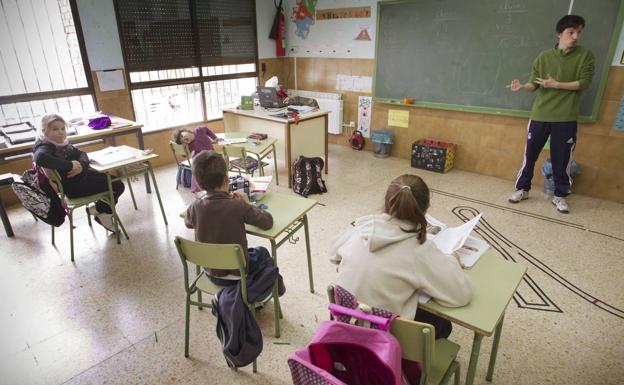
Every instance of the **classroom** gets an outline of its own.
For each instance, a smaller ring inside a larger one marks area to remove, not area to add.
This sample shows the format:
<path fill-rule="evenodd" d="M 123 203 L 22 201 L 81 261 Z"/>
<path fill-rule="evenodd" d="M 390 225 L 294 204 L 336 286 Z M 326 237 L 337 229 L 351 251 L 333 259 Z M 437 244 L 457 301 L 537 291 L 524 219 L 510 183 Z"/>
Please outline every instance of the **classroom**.
<path fill-rule="evenodd" d="M 332 247 L 338 235 L 359 230 L 363 219 L 384 212 L 386 194 L 400 175 L 415 174 L 428 185 L 429 215 L 451 229 L 478 219 L 470 237 L 489 245 L 475 265 L 462 271 L 477 287 L 469 305 L 443 306 L 436 297 L 417 306 L 450 321 L 452 334 L 435 342 L 435 347 L 453 346 L 458 349 L 449 360 L 461 370 L 454 384 L 624 384 L 624 263 L 624 0 L 481 0 L 477 2 L 454 0 L 0 0 L 0 180 L 0 212 L 5 230 L 0 235 L 0 384 L 284 384 L 341 383 L 294 379 L 292 358 L 307 347 L 317 331 L 330 318 L 328 288 L 337 283 L 347 265 L 336 260 Z M 186 289 L 196 270 L 181 258 L 201 236 L 188 226 L 190 208 L 203 196 L 191 186 L 188 162 L 171 142 L 175 130 L 205 127 L 222 140 L 217 152 L 244 148 L 271 183 L 256 205 L 273 215 L 271 229 L 245 225 L 248 247 L 266 247 L 280 271 L 286 292 L 253 310 L 263 341 L 256 362 L 233 370 L 224 357 L 212 309 L 191 306 L 187 324 Z M 33 145 L 43 116 L 56 112 L 67 121 L 68 141 L 91 157 L 90 171 L 101 174 L 106 187 L 99 198 L 77 204 L 76 211 L 58 227 L 50 226 L 25 209 L 8 182 L 33 167 Z M 574 120 L 574 139 L 566 143 L 567 183 L 551 164 L 563 142 L 553 138 L 537 149 L 531 189 L 518 186 L 536 120 L 531 112 L 536 95 L 546 88 L 581 91 Z M 594 56 L 593 76 L 587 84 L 580 80 L 570 90 L 555 81 L 561 70 L 529 82 L 535 57 L 563 42 L 554 25 L 568 13 L 585 18 L 570 53 L 586 49 Z M 307 195 L 297 190 L 298 156 L 319 158 L 326 192 Z M 319 110 L 274 108 L 257 105 L 253 93 L 276 84 L 301 104 L 316 100 Z M 88 207 L 89 202 L 117 200 L 118 178 L 126 188 L 111 209 L 113 232 Z M 132 154 L 112 166 L 92 160 L 111 146 Z M 33 138 L 12 142 L 9 128 L 25 127 Z M 572 194 L 558 196 L 563 184 Z M 395 282 L 377 282 L 391 290 Z M 405 194 L 404 182 L 395 194 Z"/>

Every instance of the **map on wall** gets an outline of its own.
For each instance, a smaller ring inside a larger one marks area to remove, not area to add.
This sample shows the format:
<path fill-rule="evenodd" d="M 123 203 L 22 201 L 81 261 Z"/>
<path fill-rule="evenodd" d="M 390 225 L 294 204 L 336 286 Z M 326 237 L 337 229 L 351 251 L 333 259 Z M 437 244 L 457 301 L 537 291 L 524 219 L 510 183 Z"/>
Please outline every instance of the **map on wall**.
<path fill-rule="evenodd" d="M 315 16 L 317 0 L 297 0 L 295 9 L 293 7 L 293 13 L 290 19 L 296 24 L 296 29 L 295 34 L 305 41 L 310 31 L 310 27 L 315 24 Z"/>

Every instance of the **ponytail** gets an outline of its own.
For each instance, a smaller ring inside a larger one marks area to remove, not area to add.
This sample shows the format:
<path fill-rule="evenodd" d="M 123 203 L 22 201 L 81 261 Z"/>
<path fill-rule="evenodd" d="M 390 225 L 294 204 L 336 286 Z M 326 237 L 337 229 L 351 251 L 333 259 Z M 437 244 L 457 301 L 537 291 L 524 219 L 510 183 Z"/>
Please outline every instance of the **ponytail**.
<path fill-rule="evenodd" d="M 429 207 L 430 194 L 429 189 L 423 180 L 419 176 L 405 174 L 395 179 L 387 189 L 385 203 L 385 212 L 390 215 L 398 219 L 410 222 L 414 225 L 414 229 L 401 229 L 407 232 L 416 232 L 420 244 L 424 243 L 426 239 L 426 232 L 427 222 L 425 216 L 426 211 Z"/>

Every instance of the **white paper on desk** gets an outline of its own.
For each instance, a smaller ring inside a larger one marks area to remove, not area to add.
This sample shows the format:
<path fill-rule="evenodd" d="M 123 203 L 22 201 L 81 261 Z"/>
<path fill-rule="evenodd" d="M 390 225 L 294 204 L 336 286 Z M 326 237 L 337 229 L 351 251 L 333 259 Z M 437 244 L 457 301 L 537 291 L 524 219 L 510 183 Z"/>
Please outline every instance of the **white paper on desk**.
<path fill-rule="evenodd" d="M 109 91 L 120 90 L 125 89 L 124 77 L 123 76 L 123 71 L 119 69 L 120 70 L 112 70 L 96 71 L 97 78 L 100 91 Z"/>
<path fill-rule="evenodd" d="M 272 176 L 270 175 L 268 176 L 263 176 L 249 178 L 253 184 L 254 186 L 253 192 L 265 192 L 267 191 L 272 180 Z"/>
<path fill-rule="evenodd" d="M 105 166 L 116 163 L 126 160 L 135 158 L 135 154 L 127 149 L 116 147 L 111 146 L 104 149 L 88 153 L 88 155 L 90 162 L 95 163 L 101 166 Z"/>
<path fill-rule="evenodd" d="M 450 227 L 445 229 L 432 239 L 433 241 L 442 252 L 446 254 L 451 254 L 462 246 L 480 219 L 482 214 L 480 214 L 469 221 L 457 227 Z"/>
<path fill-rule="evenodd" d="M 464 243 L 456 252 L 465 268 L 471 268 L 477 261 L 490 247 L 488 243 L 482 239 L 471 236 L 469 236 Z"/>

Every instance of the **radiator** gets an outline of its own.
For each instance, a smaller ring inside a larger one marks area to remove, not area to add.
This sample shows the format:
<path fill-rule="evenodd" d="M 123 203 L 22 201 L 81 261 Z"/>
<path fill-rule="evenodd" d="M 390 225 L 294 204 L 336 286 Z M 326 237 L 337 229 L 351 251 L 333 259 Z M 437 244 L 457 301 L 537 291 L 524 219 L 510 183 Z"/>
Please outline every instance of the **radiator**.
<path fill-rule="evenodd" d="M 321 109 L 330 111 L 328 115 L 328 132 L 332 134 L 342 134 L 343 108 L 343 102 L 341 99 L 341 94 L 321 92 L 288 89 L 288 94 L 291 96 L 298 96 L 312 98 L 316 99 Z"/>

